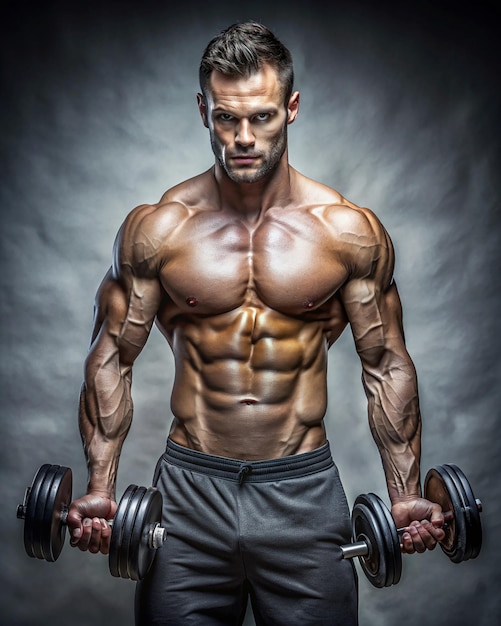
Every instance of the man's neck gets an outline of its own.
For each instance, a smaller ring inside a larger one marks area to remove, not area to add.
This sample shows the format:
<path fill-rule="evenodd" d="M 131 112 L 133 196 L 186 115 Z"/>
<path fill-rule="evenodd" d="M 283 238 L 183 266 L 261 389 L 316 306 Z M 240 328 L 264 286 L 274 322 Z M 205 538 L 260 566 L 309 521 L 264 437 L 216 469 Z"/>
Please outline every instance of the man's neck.
<path fill-rule="evenodd" d="M 214 167 L 214 175 L 219 190 L 222 207 L 240 214 L 251 223 L 255 223 L 270 207 L 285 206 L 291 202 L 291 179 L 293 172 L 286 159 L 283 159 L 275 170 L 258 181 L 252 183 L 236 182 L 231 179 L 217 162 Z"/>

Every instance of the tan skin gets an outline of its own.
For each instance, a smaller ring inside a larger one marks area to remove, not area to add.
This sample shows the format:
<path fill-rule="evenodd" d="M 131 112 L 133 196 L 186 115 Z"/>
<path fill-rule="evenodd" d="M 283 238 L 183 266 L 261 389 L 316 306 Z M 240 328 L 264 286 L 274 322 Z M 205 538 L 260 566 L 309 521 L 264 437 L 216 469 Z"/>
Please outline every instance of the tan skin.
<path fill-rule="evenodd" d="M 108 553 L 111 531 L 107 521 L 116 514 L 115 483 L 121 449 L 132 420 L 131 377 L 133 363 L 143 348 L 155 321 L 173 350 L 176 372 L 170 404 L 174 417 L 169 437 L 180 445 L 207 453 L 245 460 L 272 459 L 314 450 L 326 442 L 324 419 L 327 406 L 327 352 L 349 322 L 362 364 L 371 431 L 380 452 L 396 525 L 408 528 L 402 537 L 402 550 L 409 553 L 431 549 L 444 538 L 442 508 L 420 497 L 420 417 L 415 370 L 404 344 L 399 296 L 392 278 L 394 258 L 390 239 L 372 212 L 356 206 L 335 191 L 304 176 L 288 165 L 287 126 L 297 118 L 300 93 L 294 92 L 284 107 L 282 88 L 274 68 L 266 65 L 249 78 L 228 77 L 214 71 L 207 96 L 197 95 L 202 122 L 208 128 L 216 161 L 212 169 L 167 191 L 158 204 L 139 206 L 128 216 L 116 239 L 113 264 L 98 291 L 94 329 L 81 396 L 80 427 L 89 470 L 88 494 L 72 503 L 68 518 L 73 545 L 92 552 Z"/>

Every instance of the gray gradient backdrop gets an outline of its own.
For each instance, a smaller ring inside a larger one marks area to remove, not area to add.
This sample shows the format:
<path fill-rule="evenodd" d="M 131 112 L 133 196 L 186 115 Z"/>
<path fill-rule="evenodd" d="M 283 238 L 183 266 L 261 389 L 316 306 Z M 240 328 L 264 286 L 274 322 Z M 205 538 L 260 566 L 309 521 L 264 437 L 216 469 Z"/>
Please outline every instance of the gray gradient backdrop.
<path fill-rule="evenodd" d="M 110 577 L 105 559 L 66 548 L 56 565 L 30 559 L 23 552 L 22 527 L 14 512 L 37 467 L 44 462 L 68 463 L 75 471 L 74 493 L 83 492 L 86 474 L 76 421 L 77 400 L 91 328 L 94 293 L 110 262 L 113 238 L 126 213 L 139 203 L 157 201 L 166 188 L 211 166 L 209 139 L 196 111 L 197 72 L 200 55 L 209 38 L 232 21 L 251 18 L 268 23 L 293 51 L 302 103 L 299 118 L 290 129 L 290 162 L 302 172 L 340 190 L 348 199 L 374 209 L 391 234 L 397 254 L 396 277 L 402 298 L 408 346 L 418 369 L 423 416 L 423 469 L 444 461 L 462 465 L 484 505 L 485 544 L 479 560 L 453 566 L 440 551 L 404 558 L 404 577 L 397 587 L 377 591 L 360 575 L 361 626 L 501 624 L 499 564 L 501 560 L 499 407 L 501 402 L 499 355 L 500 219 L 499 68 L 495 56 L 499 49 L 499 15 L 494 3 L 477 2 L 469 9 L 439 2 L 371 3 L 275 2 L 214 2 L 120 2 L 2 3 L 2 57 L 3 75 L 1 151 L 1 399 L 1 564 L 2 623 L 11 626 L 132 624 L 133 583 Z M 331 352 L 329 379 L 330 405 L 326 425 L 351 504 L 359 492 L 377 491 L 387 498 L 380 462 L 368 428 L 358 361 L 348 329 Z M 120 494 L 130 482 L 149 484 L 156 459 L 162 452 L 170 421 L 168 400 L 174 367 L 167 348 L 156 329 L 137 364 L 134 378 L 135 420 L 123 452 L 118 487 Z"/>

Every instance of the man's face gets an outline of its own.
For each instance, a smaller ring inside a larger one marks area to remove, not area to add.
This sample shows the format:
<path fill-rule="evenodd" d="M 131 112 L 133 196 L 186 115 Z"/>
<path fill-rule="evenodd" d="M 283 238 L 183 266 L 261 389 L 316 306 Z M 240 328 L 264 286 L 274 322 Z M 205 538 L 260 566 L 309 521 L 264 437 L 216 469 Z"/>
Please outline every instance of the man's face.
<path fill-rule="evenodd" d="M 284 104 L 282 88 L 276 71 L 270 65 L 264 65 L 261 70 L 247 78 L 239 77 L 229 77 L 217 71 L 212 73 L 206 98 L 198 95 L 199 109 L 204 123 L 209 129 L 212 148 L 217 161 L 230 179 L 238 183 L 251 183 L 260 180 L 276 168 L 287 147 L 287 133 L 286 126 L 296 118 L 299 104 L 299 95 L 296 91 L 291 97 L 286 108 Z"/>

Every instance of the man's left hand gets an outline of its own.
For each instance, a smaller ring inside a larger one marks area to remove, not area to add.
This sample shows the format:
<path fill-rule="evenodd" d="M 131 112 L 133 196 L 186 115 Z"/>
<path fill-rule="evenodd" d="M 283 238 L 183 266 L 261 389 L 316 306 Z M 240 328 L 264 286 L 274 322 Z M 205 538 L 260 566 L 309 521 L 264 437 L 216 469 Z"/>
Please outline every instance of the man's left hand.
<path fill-rule="evenodd" d="M 400 537 L 402 552 L 410 554 L 416 552 L 421 553 L 435 548 L 436 544 L 442 541 L 445 537 L 445 533 L 442 528 L 444 524 L 444 515 L 439 505 L 423 498 L 413 498 L 392 504 L 391 512 L 396 524 L 397 528 L 406 528 Z"/>

